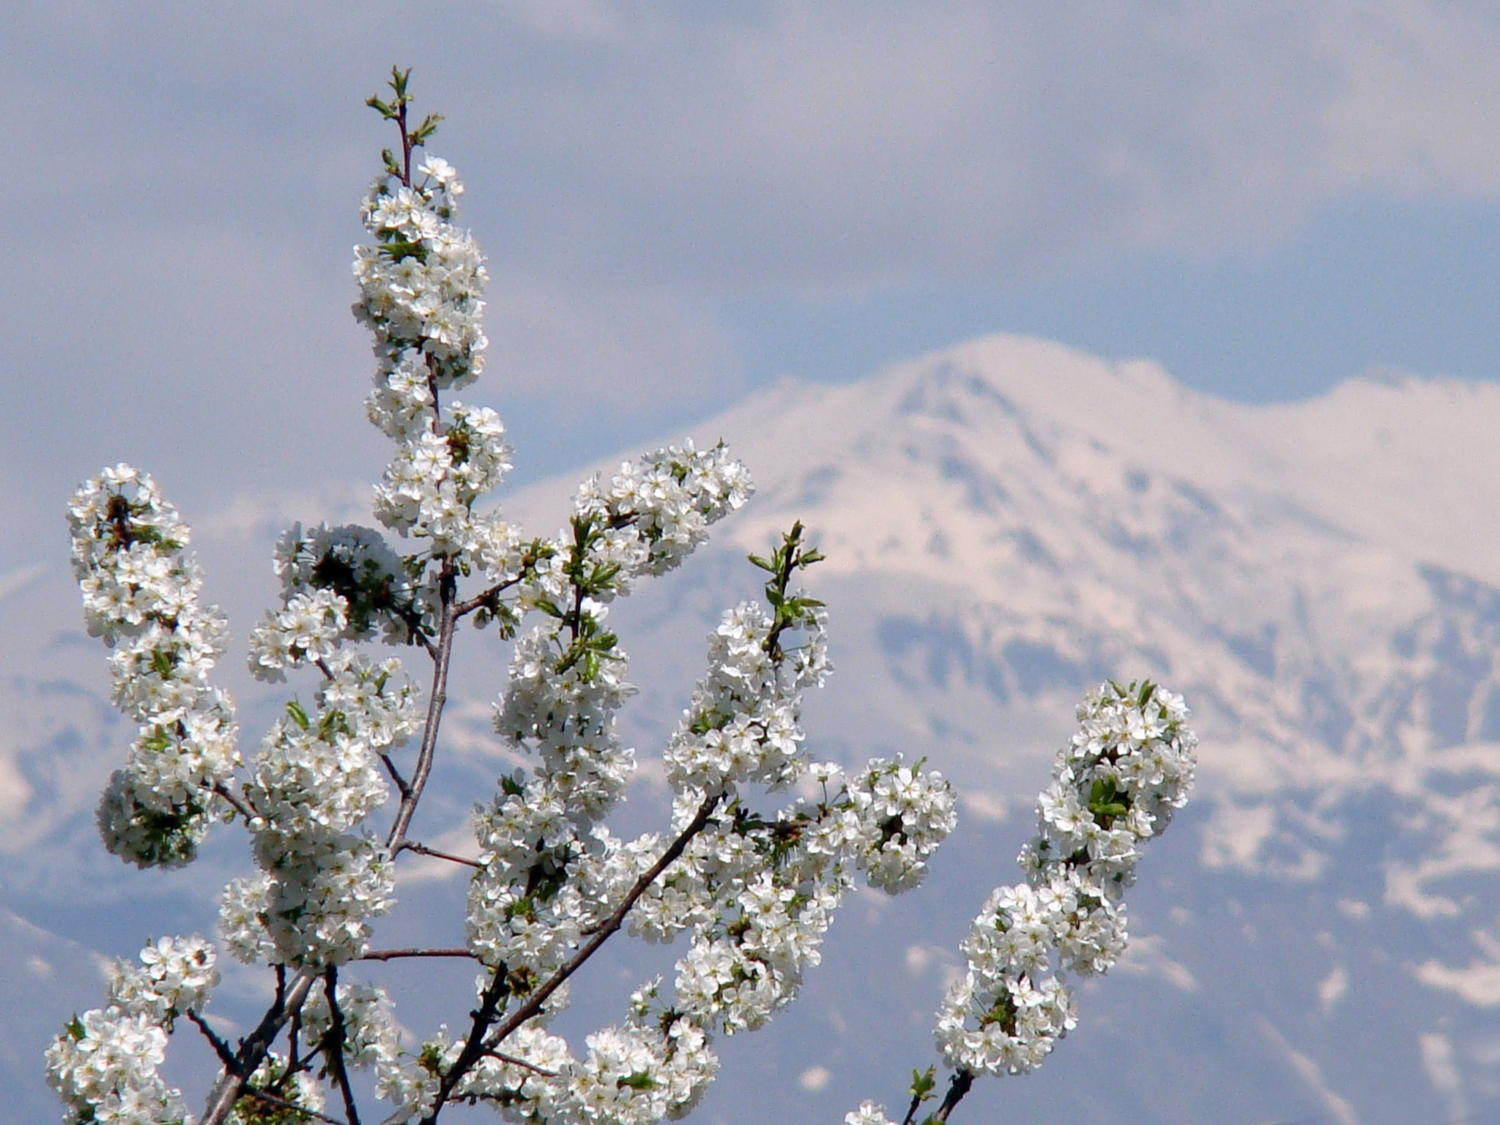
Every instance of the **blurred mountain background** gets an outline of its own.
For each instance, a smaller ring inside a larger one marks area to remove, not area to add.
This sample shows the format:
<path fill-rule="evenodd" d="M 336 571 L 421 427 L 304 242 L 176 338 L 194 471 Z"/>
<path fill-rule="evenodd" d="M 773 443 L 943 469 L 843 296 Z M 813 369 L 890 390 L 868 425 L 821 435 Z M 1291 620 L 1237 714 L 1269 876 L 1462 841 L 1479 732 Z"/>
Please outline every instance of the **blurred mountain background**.
<path fill-rule="evenodd" d="M 1083 691 L 1105 678 L 1155 678 L 1187 696 L 1201 738 L 1199 784 L 1183 817 L 1148 849 L 1130 903 L 1132 950 L 1111 975 L 1080 990 L 1080 1026 L 1036 1075 L 980 1083 L 956 1120 L 1225 1123 L 1321 1118 L 1346 1125 L 1500 1117 L 1500 445 L 1500 385 L 1402 376 L 1355 378 L 1303 403 L 1246 406 L 1189 389 L 1152 362 L 1114 363 L 1035 338 L 992 335 L 836 387 L 782 380 L 690 430 L 700 444 L 724 439 L 754 473 L 759 493 L 680 571 L 648 584 L 615 611 L 638 693 L 624 720 L 644 765 L 621 825 L 646 828 L 665 801 L 654 761 L 700 670 L 705 638 L 722 608 L 759 591 L 745 555 L 800 518 L 828 554 L 809 582 L 829 606 L 835 675 L 805 714 L 811 755 L 857 765 L 874 753 L 925 757 L 963 792 L 960 825 L 922 888 L 898 899 L 852 894 L 798 1003 L 764 1031 L 724 1042 L 722 1074 L 695 1119 L 714 1123 L 835 1122 L 866 1097 L 900 1113 L 911 1069 L 933 1061 L 929 1024 L 968 922 L 991 886 L 1016 880 L 1015 852 L 1033 827 L 1033 804 Z M 147 936 L 212 929 L 218 887 L 250 864 L 245 846 L 224 831 L 188 871 L 136 873 L 102 852 L 92 821 L 97 794 L 130 738 L 109 704 L 102 648 L 83 634 L 66 563 L 51 557 L 0 575 L 4 725 L 0 725 L 0 968 L 7 1018 L 0 1036 L 0 1123 L 47 1121 L 59 1110 L 41 1080 L 43 1047 L 72 1013 L 101 1003 L 104 958 L 133 955 Z M 243 638 L 274 594 L 270 544 L 292 519 L 370 523 L 367 485 L 241 496 L 216 511 L 186 511 L 214 600 L 230 612 L 239 644 L 221 666 L 240 703 L 248 751 L 283 698 L 243 673 Z M 507 656 L 492 633 L 462 636 L 451 716 L 419 833 L 432 844 L 471 849 L 464 818 L 509 759 L 487 725 Z M 380 946 L 461 941 L 463 879 L 426 860 L 403 876 L 401 908 L 378 928 Z M 614 1017 L 642 977 L 669 970 L 672 953 L 624 940 L 576 982 L 569 1034 Z M 417 1035 L 468 1011 L 472 969 L 440 965 L 411 968 L 400 1015 Z M 502 495 L 506 514 L 537 535 L 560 527 L 576 480 L 631 455 Z M 231 1025 L 264 998 L 265 982 L 231 968 L 214 1006 Z M 191 1047 L 172 1072 L 195 1089 L 208 1058 Z"/>

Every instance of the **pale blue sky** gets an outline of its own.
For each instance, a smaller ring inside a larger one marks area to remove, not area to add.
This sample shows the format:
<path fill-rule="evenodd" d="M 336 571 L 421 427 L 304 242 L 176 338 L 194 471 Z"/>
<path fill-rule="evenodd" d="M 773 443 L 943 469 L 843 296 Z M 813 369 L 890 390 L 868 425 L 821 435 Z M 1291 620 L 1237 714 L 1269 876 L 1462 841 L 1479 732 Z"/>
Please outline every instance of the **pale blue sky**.
<path fill-rule="evenodd" d="M 1032 5 L 937 0 L 627 4 L 610 0 L 539 0 L 326 6 L 264 0 L 233 5 L 21 0 L 7 7 L 0 47 L 7 74 L 0 128 L 13 173 L 7 271 L 0 275 L 5 515 L 49 521 L 76 478 L 123 456 L 153 468 L 188 510 L 228 491 L 377 476 L 386 452 L 358 408 L 369 375 L 364 340 L 347 314 L 356 201 L 387 138 L 362 102 L 393 60 L 412 65 L 419 106 L 449 115 L 433 150 L 455 162 L 469 187 L 465 212 L 491 259 L 492 369 L 473 396 L 501 407 L 512 425 L 522 480 L 677 431 L 778 375 L 842 380 L 981 332 L 1037 333 L 1113 357 L 1152 356 L 1188 385 L 1249 402 L 1304 397 L 1370 368 L 1499 377 L 1500 15 L 1492 4 L 1402 0 L 1307 3 L 1157 2 Z"/>

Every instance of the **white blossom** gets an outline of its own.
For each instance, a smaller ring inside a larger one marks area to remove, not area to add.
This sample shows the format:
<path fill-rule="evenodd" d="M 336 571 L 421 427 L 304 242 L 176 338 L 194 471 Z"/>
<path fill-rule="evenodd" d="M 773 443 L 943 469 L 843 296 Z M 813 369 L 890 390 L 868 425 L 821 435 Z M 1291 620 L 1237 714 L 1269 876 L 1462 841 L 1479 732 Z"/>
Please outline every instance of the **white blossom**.
<path fill-rule="evenodd" d="M 895 1125 L 886 1115 L 885 1107 L 869 1101 L 864 1101 L 857 1110 L 846 1114 L 844 1121 L 846 1125 Z"/>
<path fill-rule="evenodd" d="M 73 1020 L 47 1051 L 47 1080 L 65 1104 L 65 1121 L 73 1125 L 95 1122 L 105 1125 L 165 1125 L 182 1122 L 187 1115 L 179 1091 L 166 1085 L 156 1072 L 165 1057 L 168 1034 L 147 1014 L 130 1015 L 114 1007 L 92 1010 Z"/>
<path fill-rule="evenodd" d="M 141 952 L 139 969 L 117 960 L 110 965 L 108 995 L 110 1004 L 131 1015 L 145 1015 L 169 1031 L 176 1016 L 203 1008 L 219 976 L 215 968 L 216 952 L 209 942 L 195 935 L 187 938 L 166 937 L 147 944 Z"/>
<path fill-rule="evenodd" d="M 88 629 L 113 649 L 110 661 L 113 703 L 140 726 L 124 769 L 115 772 L 98 810 L 98 824 L 108 850 L 139 866 L 175 866 L 191 861 L 221 805 L 217 793 L 239 764 L 234 706 L 228 695 L 210 685 L 209 676 L 227 641 L 227 624 L 216 608 L 198 605 L 201 576 L 195 559 L 184 552 L 190 533 L 149 477 L 124 464 L 103 471 L 75 491 L 69 510 L 74 569 L 80 583 Z"/>
<path fill-rule="evenodd" d="M 952 1067 L 975 1073 L 1018 1074 L 1034 1069 L 1077 1022 L 1070 989 L 1060 974 L 1095 975 L 1105 973 L 1124 951 L 1128 939 L 1123 891 L 1133 880 L 1139 844 L 1163 831 L 1173 811 L 1184 803 L 1193 775 L 1196 737 L 1186 725 L 1187 711 L 1180 697 L 1148 682 L 1124 688 L 1110 681 L 1088 695 L 1078 709 L 1079 730 L 1057 758 L 1051 783 L 1038 799 L 1038 831 L 1019 856 L 1028 882 L 999 889 L 990 896 L 961 947 L 969 965 L 966 974 L 947 991 L 934 1031 L 944 1060 Z"/>
<path fill-rule="evenodd" d="M 795 525 L 768 558 L 750 557 L 768 576 L 765 599 L 728 609 L 708 638 L 706 669 L 662 754 L 673 803 L 668 828 L 623 838 L 604 825 L 636 771 L 636 752 L 620 739 L 619 712 L 635 691 L 611 616 L 613 602 L 677 566 L 753 491 L 748 472 L 721 445 L 663 447 L 582 484 L 557 535 L 530 539 L 485 503 L 511 468 L 505 428 L 494 410 L 451 398 L 482 371 L 484 260 L 472 237 L 453 223 L 462 186 L 452 165 L 430 154 L 410 170 L 433 122 L 407 129 L 405 75 L 396 71 L 394 105 L 371 101 L 403 134 L 361 208 L 373 244 L 356 249 L 357 317 L 374 332 L 375 377 L 365 411 L 395 447 L 374 494 L 374 517 L 386 528 L 293 524 L 274 550 L 280 598 L 249 635 L 249 669 L 264 682 L 306 677 L 247 764 L 239 757 L 234 704 L 210 679 L 229 635 L 218 609 L 198 604 L 203 582 L 185 526 L 148 477 L 122 464 L 81 485 L 68 510 L 86 625 L 109 646 L 112 700 L 139 728 L 98 809 L 108 848 L 139 866 L 188 863 L 215 818 L 245 823 L 256 869 L 225 887 L 218 912 L 222 948 L 242 963 L 276 967 L 275 1039 L 241 1039 L 245 1065 L 223 1080 L 242 1097 L 226 1119 L 241 1124 L 319 1114 L 344 1068 L 365 1071 L 390 1125 L 436 1117 L 446 1102 L 487 1103 L 525 1125 L 646 1125 L 690 1113 L 717 1071 L 714 1037 L 759 1029 L 795 998 L 842 900 L 859 879 L 890 895 L 916 887 L 956 820 L 953 789 L 941 774 L 897 755 L 850 769 L 808 761 L 802 697 L 830 674 L 823 605 L 791 580 L 820 556 Z M 1077 1021 L 1068 978 L 1107 972 L 1127 942 L 1124 900 L 1143 842 L 1163 830 L 1191 784 L 1193 739 L 1181 699 L 1151 685 L 1107 685 L 1084 700 L 1079 729 L 1039 801 L 1038 831 L 1020 856 L 1026 881 L 992 893 L 961 946 L 967 966 L 944 1000 L 935 1029 L 943 1060 L 963 1075 L 1030 1071 Z M 468 615 L 514 644 L 493 717 L 510 762 L 494 796 L 476 803 L 463 951 L 479 962 L 475 1006 L 459 1032 L 405 1033 L 384 990 L 358 979 L 353 963 L 370 952 L 373 920 L 394 906 L 396 864 L 404 850 L 443 856 L 406 835 L 437 752 L 456 622 Z M 198 937 L 162 937 L 110 969 L 106 1006 L 73 1020 L 48 1052 L 48 1076 L 73 1124 L 188 1125 L 180 1096 L 158 1075 L 170 1033 L 202 1012 L 218 979 L 216 947 Z M 621 925 L 629 935 L 657 944 L 684 939 L 674 970 L 635 991 L 623 1020 L 588 1033 L 577 1051 L 550 1024 L 570 1002 L 565 976 Z M 408 645 L 433 661 L 432 697 L 425 700 L 399 660 L 371 655 L 372 644 Z M 892 1125 L 883 1106 L 865 1101 L 845 1125 Z M 389 827 L 372 820 L 400 802 Z M 416 755 L 397 753 L 421 732 Z"/>

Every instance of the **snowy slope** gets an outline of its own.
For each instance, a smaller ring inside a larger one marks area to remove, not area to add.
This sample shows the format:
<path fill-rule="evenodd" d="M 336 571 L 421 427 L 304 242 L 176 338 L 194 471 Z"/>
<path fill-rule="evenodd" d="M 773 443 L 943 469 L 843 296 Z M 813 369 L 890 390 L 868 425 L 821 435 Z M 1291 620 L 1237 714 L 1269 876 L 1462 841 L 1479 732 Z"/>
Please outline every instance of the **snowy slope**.
<path fill-rule="evenodd" d="M 858 899 L 838 926 L 801 1005 L 767 1032 L 726 1046 L 723 1079 L 703 1111 L 706 1121 L 837 1120 L 864 1096 L 898 1101 L 903 1075 L 930 1058 L 926 1028 L 963 927 L 990 885 L 1010 880 L 1033 800 L 1081 691 L 1104 676 L 1159 678 L 1189 698 L 1203 742 L 1200 787 L 1187 816 L 1148 854 L 1131 908 L 1137 946 L 1119 972 L 1085 990 L 1082 1026 L 1039 1075 L 981 1087 L 960 1119 L 1239 1122 L 1320 1114 L 1341 1122 L 1421 1121 L 1500 1111 L 1500 920 L 1500 450 L 1500 387 L 1403 378 L 1355 380 L 1314 401 L 1266 408 L 1229 404 L 1188 391 L 1150 362 L 1114 364 L 1041 341 L 995 336 L 898 366 L 857 385 L 772 387 L 695 430 L 700 442 L 724 438 L 753 469 L 760 493 L 699 558 L 622 606 L 618 622 L 642 691 L 627 720 L 644 756 L 662 740 L 696 675 L 704 634 L 723 605 L 756 592 L 754 573 L 739 560 L 797 518 L 815 530 L 828 556 L 814 584 L 830 606 L 837 675 L 807 717 L 817 754 L 857 761 L 876 751 L 927 755 L 968 793 L 965 821 L 927 887 L 910 900 Z M 0 743 L 0 809 L 7 815 L 5 906 L 51 934 L 14 922 L 0 939 L 8 964 L 28 965 L 65 937 L 109 953 L 131 950 L 164 909 L 189 928 L 212 920 L 190 877 L 132 876 L 100 860 L 90 834 L 93 793 L 124 739 L 103 701 L 100 653 L 78 639 L 65 577 L 46 568 L 0 579 L 0 624 L 11 638 Z M 197 524 L 212 594 L 227 603 L 243 636 L 251 606 L 270 592 L 263 551 L 279 518 L 359 518 L 347 489 L 245 502 Z M 459 686 L 470 697 L 448 730 L 460 765 L 435 783 L 434 802 L 457 815 L 484 789 L 498 753 L 485 734 L 486 698 L 498 687 L 503 652 L 478 639 Z M 548 482 L 506 500 L 507 510 L 535 532 L 558 527 L 571 482 Z M 52 1112 L 15 1050 L 0 1053 L 1 1076 L 37 1094 L 11 1121 Z M 424 915 L 458 907 L 460 885 L 433 878 L 408 887 Z M 632 981 L 651 959 L 632 950 L 600 974 Z M 275 700 L 243 685 L 250 730 Z M 245 861 L 228 846 L 207 859 L 214 873 Z"/>

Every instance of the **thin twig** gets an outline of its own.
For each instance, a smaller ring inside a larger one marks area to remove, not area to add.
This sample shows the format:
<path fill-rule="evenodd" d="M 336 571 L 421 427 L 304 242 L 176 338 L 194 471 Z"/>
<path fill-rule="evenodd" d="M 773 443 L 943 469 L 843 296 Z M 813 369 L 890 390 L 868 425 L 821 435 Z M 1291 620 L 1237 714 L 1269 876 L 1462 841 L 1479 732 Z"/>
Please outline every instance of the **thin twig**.
<path fill-rule="evenodd" d="M 391 612 L 401 619 L 408 629 L 408 642 L 421 645 L 430 657 L 436 660 L 437 652 L 429 639 L 421 630 L 421 618 L 419 614 L 409 608 L 391 607 Z"/>
<path fill-rule="evenodd" d="M 400 795 L 404 799 L 410 795 L 410 785 L 401 774 L 388 754 L 383 752 L 379 756 Z"/>
<path fill-rule="evenodd" d="M 507 967 L 502 963 L 492 970 L 491 978 L 481 996 L 479 1005 L 472 1013 L 471 1029 L 459 1056 L 443 1076 L 430 1113 L 422 1119 L 422 1125 L 431 1125 L 461 1078 L 476 1063 L 488 1046 L 483 1040 L 485 1032 L 510 996 Z"/>
<path fill-rule="evenodd" d="M 185 1014 L 198 1028 L 207 1039 L 222 1062 L 226 1067 L 231 1067 L 237 1064 L 232 1051 L 226 1042 L 212 1030 L 197 1012 L 189 1010 Z"/>
<path fill-rule="evenodd" d="M 246 799 L 236 795 L 222 783 L 215 783 L 211 788 L 212 792 L 226 801 L 248 823 L 258 818 L 256 812 Z"/>
<path fill-rule="evenodd" d="M 475 868 L 482 868 L 483 864 L 473 860 L 434 849 L 420 843 L 404 840 L 399 846 L 398 850 L 410 850 L 422 855 L 441 859 Z"/>
<path fill-rule="evenodd" d="M 505 1063 L 524 1068 L 544 1077 L 552 1078 L 557 1076 L 557 1072 L 544 1069 L 522 1059 L 517 1058 L 493 1049 L 485 1049 L 480 1053 L 485 1056 L 492 1057 Z"/>
<path fill-rule="evenodd" d="M 386 961 L 404 958 L 464 958 L 477 959 L 477 955 L 465 948 L 405 948 L 399 949 L 367 952 L 357 959 L 372 961 Z"/>
<path fill-rule="evenodd" d="M 301 1047 L 302 1014 L 300 1010 L 293 1014 L 288 1032 L 288 1062 L 287 1067 L 278 1084 L 285 1090 L 285 1083 L 301 1069 L 306 1069 L 306 1061 L 300 1057 Z"/>
<path fill-rule="evenodd" d="M 970 1090 L 975 1077 L 972 1071 L 960 1068 L 952 1077 L 947 1091 L 939 1108 L 932 1116 L 932 1121 L 946 1123 L 952 1111 Z"/>
<path fill-rule="evenodd" d="M 255 1098 L 280 1108 L 296 1112 L 335 1125 L 347 1125 L 343 1121 L 252 1086 L 246 1085 L 243 1091 L 244 1096 Z"/>
<path fill-rule="evenodd" d="M 434 664 L 433 684 L 423 736 L 414 773 L 407 791 L 403 796 L 394 822 L 385 843 L 392 856 L 399 851 L 432 768 L 438 732 L 446 699 L 446 687 L 451 659 L 456 620 L 453 613 L 456 585 L 453 565 L 450 560 L 444 560 L 439 580 L 441 607 L 439 638 Z"/>
<path fill-rule="evenodd" d="M 337 968 L 330 966 L 324 976 L 326 997 L 329 1005 L 331 1026 L 325 1041 L 323 1052 L 338 1084 L 345 1106 L 348 1125 L 361 1125 L 344 1058 L 345 1026 L 344 1018 L 337 1000 Z"/>
<path fill-rule="evenodd" d="M 704 799 L 692 820 L 673 841 L 653 865 L 639 877 L 617 907 L 585 944 L 492 1033 L 488 1034 L 480 1018 L 486 1005 L 475 1012 L 474 1026 L 460 1056 L 444 1075 L 432 1108 L 422 1125 L 431 1125 L 465 1073 L 485 1051 L 494 1051 L 512 1033 L 539 1013 L 551 995 L 594 955 L 597 951 L 621 926 L 632 907 L 666 869 L 679 858 L 691 840 L 706 827 L 724 795 L 720 793 Z M 485 1000 L 500 981 L 502 965 L 486 991 Z"/>
<path fill-rule="evenodd" d="M 210 1092 L 200 1125 L 224 1125 L 235 1104 L 249 1089 L 249 1078 L 265 1059 L 272 1043 L 293 1014 L 299 1011 L 318 974 L 303 971 L 287 986 L 284 966 L 277 966 L 277 988 L 275 1000 L 251 1035 L 242 1041 L 233 1066 L 227 1065 Z"/>
<path fill-rule="evenodd" d="M 520 582 L 520 578 L 516 577 L 496 584 L 476 595 L 464 601 L 456 603 L 454 610 L 456 617 L 462 617 L 492 602 L 499 594 L 516 585 Z"/>

